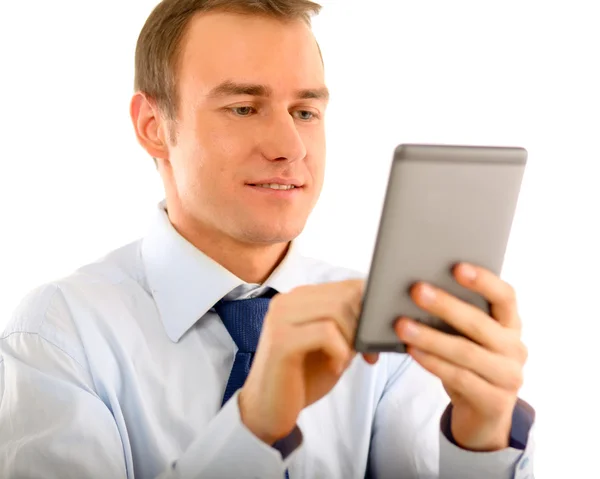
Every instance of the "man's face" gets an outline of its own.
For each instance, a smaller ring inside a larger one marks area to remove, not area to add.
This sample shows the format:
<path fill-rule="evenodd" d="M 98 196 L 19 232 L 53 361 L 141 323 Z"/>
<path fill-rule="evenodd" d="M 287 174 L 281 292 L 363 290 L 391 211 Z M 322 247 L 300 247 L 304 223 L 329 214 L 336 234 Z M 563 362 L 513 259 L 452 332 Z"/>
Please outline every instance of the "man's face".
<path fill-rule="evenodd" d="M 245 243 L 268 244 L 290 241 L 301 232 L 322 188 L 325 163 L 325 140 L 324 117 L 327 101 L 322 60 L 314 37 L 309 27 L 301 21 L 283 22 L 275 19 L 220 13 L 198 15 L 192 22 L 184 43 L 179 72 L 179 109 L 175 144 L 169 147 L 169 158 L 163 177 L 171 193 L 168 210 L 179 209 L 178 217 L 185 221 L 187 229 L 223 235 Z"/>

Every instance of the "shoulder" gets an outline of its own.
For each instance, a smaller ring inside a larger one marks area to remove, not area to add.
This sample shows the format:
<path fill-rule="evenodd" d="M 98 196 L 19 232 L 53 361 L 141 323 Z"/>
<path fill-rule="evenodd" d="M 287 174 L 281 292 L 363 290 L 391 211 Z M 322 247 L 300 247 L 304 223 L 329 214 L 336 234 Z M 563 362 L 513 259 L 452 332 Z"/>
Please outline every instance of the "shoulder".
<path fill-rule="evenodd" d="M 59 347 L 73 350 L 79 338 L 78 316 L 92 314 L 95 308 L 119 298 L 127 298 L 134 289 L 143 290 L 141 270 L 139 263 L 139 241 L 124 246 L 91 263 L 83 266 L 66 276 L 35 287 L 22 297 L 13 311 L 4 331 L 0 336 L 1 341 L 15 335 L 35 337 L 41 337 Z"/>

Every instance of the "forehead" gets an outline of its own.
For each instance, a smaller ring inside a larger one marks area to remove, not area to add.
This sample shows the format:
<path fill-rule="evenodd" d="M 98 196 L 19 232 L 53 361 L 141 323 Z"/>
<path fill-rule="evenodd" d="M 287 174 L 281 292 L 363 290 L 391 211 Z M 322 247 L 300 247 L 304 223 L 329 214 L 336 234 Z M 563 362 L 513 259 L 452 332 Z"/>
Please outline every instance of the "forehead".
<path fill-rule="evenodd" d="M 277 94 L 284 91 L 318 87 L 324 85 L 324 74 L 322 61 L 316 40 L 309 26 L 301 20 L 285 21 L 268 17 L 215 12 L 198 14 L 190 23 L 187 33 L 183 41 L 179 67 L 179 77 L 182 88 L 193 86 L 197 93 L 205 94 L 216 85 L 224 81 L 236 81 L 269 85 Z"/>

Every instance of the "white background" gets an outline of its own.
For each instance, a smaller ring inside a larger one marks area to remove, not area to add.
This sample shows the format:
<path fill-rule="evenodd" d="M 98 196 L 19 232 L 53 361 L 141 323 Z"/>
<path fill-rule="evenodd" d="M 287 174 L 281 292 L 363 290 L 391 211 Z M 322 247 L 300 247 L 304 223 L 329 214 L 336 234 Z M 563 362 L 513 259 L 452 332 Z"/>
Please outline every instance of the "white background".
<path fill-rule="evenodd" d="M 517 288 L 530 354 L 522 396 L 537 409 L 536 477 L 599 477 L 600 393 L 598 367 L 599 302 L 600 148 L 600 36 L 596 1 L 542 2 L 523 1 L 442 1 L 346 0 L 324 2 L 325 8 L 314 26 L 323 50 L 332 100 L 328 116 L 328 167 L 325 191 L 300 241 L 306 253 L 367 272 L 392 151 L 399 142 L 421 142 L 516 145 L 529 149 L 529 163 L 502 276 Z M 127 112 L 133 84 L 133 54 L 138 32 L 156 1 L 1 1 L 0 6 L 0 136 L 1 144 L 0 203 L 2 210 L 0 261 L 0 328 L 8 321 L 12 309 L 27 291 L 142 235 L 163 190 L 152 162 L 136 142 Z"/>

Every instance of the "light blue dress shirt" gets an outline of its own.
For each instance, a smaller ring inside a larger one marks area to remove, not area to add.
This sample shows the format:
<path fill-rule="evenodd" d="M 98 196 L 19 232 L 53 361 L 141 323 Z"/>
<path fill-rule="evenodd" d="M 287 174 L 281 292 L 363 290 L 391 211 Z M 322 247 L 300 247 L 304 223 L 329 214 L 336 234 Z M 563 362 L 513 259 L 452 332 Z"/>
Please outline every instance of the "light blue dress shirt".
<path fill-rule="evenodd" d="M 282 478 L 287 467 L 291 478 L 363 479 L 368 459 L 375 477 L 402 479 L 433 478 L 531 479 L 533 442 L 530 436 L 524 451 L 513 448 L 487 453 L 468 452 L 454 445 L 441 431 L 440 418 L 449 402 L 439 380 L 424 370 L 407 355 L 383 354 L 376 366 L 370 366 L 358 355 L 332 391 L 300 414 L 297 433 L 278 449 L 262 443 L 241 423 L 236 394 L 222 409 L 220 403 L 237 348 L 211 306 L 227 294 L 232 299 L 256 296 L 269 286 L 284 294 L 297 286 L 360 277 L 358 273 L 303 257 L 293 244 L 285 259 L 263 285 L 248 285 L 193 247 L 171 226 L 162 201 L 146 236 L 63 278 L 35 289 L 23 299 L 0 340 L 0 478 L 114 479 L 127 478 Z"/>

